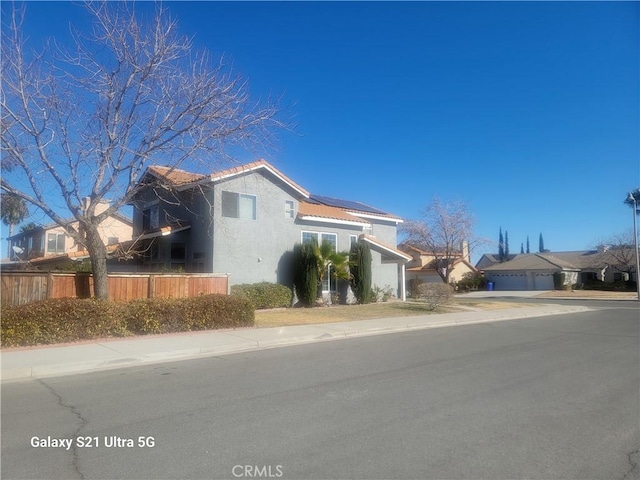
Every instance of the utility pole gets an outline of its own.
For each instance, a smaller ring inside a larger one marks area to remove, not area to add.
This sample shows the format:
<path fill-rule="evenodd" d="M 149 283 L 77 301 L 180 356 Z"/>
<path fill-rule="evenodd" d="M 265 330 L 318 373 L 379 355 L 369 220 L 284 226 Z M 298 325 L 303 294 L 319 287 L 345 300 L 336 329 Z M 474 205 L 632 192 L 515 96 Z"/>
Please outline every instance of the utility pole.
<path fill-rule="evenodd" d="M 638 246 L 638 231 L 637 226 L 638 204 L 638 199 L 636 196 L 640 197 L 640 189 L 638 189 L 635 195 L 631 192 L 629 193 L 627 199 L 624 201 L 632 206 L 633 220 L 633 224 L 635 256 L 636 288 L 638 296 L 638 301 L 640 301 L 640 266 Z"/>

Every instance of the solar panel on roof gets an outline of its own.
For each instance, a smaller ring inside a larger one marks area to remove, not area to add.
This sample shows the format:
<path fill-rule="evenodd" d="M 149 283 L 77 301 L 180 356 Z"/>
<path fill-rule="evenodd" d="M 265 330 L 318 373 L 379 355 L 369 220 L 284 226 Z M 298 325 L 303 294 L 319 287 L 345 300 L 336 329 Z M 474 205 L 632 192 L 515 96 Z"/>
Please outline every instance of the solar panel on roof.
<path fill-rule="evenodd" d="M 321 204 L 329 206 L 364 212 L 381 215 L 387 215 L 387 213 L 383 211 L 360 202 L 340 199 L 316 195 L 312 195 L 309 199 L 312 203 Z"/>

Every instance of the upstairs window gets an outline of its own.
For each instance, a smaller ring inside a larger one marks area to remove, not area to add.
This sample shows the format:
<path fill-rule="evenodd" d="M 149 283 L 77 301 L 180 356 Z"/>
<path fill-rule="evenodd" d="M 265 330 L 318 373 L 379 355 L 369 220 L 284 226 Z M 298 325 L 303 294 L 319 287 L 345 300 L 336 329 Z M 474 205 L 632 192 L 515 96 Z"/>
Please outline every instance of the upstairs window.
<path fill-rule="evenodd" d="M 64 253 L 65 251 L 65 243 L 66 235 L 64 234 L 49 233 L 47 236 L 47 253 L 51 254 Z"/>
<path fill-rule="evenodd" d="M 155 205 L 143 211 L 143 231 L 147 231 L 159 228 L 159 205 Z"/>
<path fill-rule="evenodd" d="M 286 200 L 285 203 L 285 218 L 289 218 L 293 219 L 294 217 L 294 202 L 290 200 Z"/>
<path fill-rule="evenodd" d="M 242 194 L 234 192 L 222 191 L 222 213 L 223 217 L 251 220 L 256 220 L 256 207 L 257 199 L 255 195 Z"/>

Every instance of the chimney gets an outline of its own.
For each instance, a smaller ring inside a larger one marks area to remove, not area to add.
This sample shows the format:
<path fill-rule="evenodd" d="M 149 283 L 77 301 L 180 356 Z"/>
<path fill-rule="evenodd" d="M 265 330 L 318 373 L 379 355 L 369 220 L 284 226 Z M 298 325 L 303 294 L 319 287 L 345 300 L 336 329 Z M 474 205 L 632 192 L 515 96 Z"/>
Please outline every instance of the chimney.
<path fill-rule="evenodd" d="M 462 258 L 468 262 L 470 262 L 470 258 L 469 245 L 467 241 L 463 241 L 462 243 L 461 241 L 461 248 Z"/>
<path fill-rule="evenodd" d="M 94 211 L 94 215 L 97 215 L 106 210 L 109 208 L 110 202 L 109 200 L 101 200 L 95 207 Z M 85 212 L 87 211 L 89 207 L 91 202 L 91 198 L 88 196 L 83 198 L 83 211 Z"/>

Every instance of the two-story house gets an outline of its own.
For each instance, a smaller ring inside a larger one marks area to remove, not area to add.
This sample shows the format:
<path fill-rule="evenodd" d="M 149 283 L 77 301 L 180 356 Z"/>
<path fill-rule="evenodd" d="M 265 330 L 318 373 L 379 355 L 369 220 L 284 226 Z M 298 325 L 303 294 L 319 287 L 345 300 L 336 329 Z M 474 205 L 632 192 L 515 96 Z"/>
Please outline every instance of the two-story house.
<path fill-rule="evenodd" d="M 451 282 L 456 282 L 461 280 L 466 273 L 473 273 L 478 271 L 470 262 L 468 243 L 464 242 L 460 247 L 460 251 L 450 255 L 450 261 L 447 266 L 445 260 L 435 253 L 426 251 L 410 244 L 403 244 L 398 247 L 400 250 L 411 256 L 411 260 L 406 267 L 406 273 L 409 284 L 433 282 L 440 283 L 443 281 L 439 272 L 447 268 L 451 271 L 449 278 Z"/>
<path fill-rule="evenodd" d="M 65 231 L 63 227 L 55 223 L 51 223 L 21 232 L 8 238 L 9 243 L 10 261 L 15 262 L 29 263 L 35 267 L 44 266 L 51 267 L 74 258 L 79 258 L 87 255 L 83 250 Z M 123 215 L 116 213 L 103 221 L 99 226 L 99 231 L 104 244 L 108 246 L 131 240 L 133 228 L 132 220 Z M 105 201 L 96 206 L 96 212 L 100 213 L 108 208 L 109 203 Z M 78 228 L 78 221 L 70 221 L 71 226 Z"/>
<path fill-rule="evenodd" d="M 252 283 L 264 281 L 290 284 L 292 268 L 291 255 L 295 244 L 311 240 L 331 242 L 336 251 L 347 251 L 361 237 L 370 244 L 372 255 L 372 282 L 381 288 L 388 287 L 400 298 L 404 298 L 404 265 L 412 258 L 397 249 L 397 226 L 403 219 L 363 203 L 313 195 L 267 162 L 261 160 L 208 175 L 204 175 L 158 166 L 149 167 L 139 181 L 143 187 L 134 202 L 134 236 L 142 270 L 228 273 L 232 284 Z M 327 279 L 323 288 L 327 291 L 335 290 L 335 286 Z"/>

